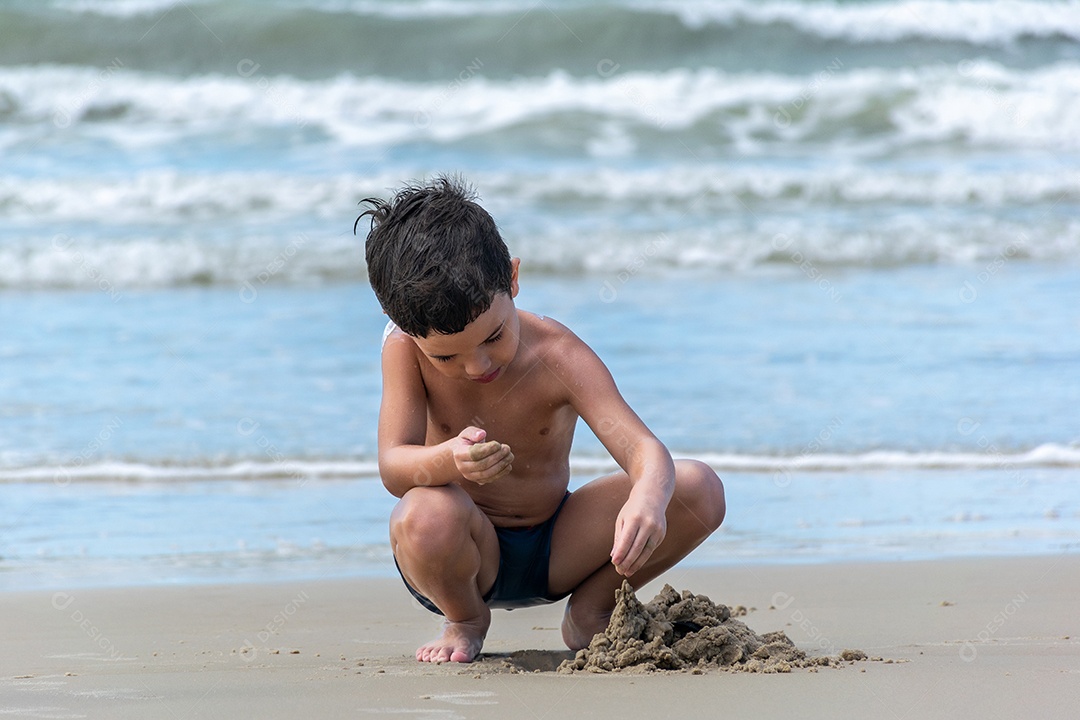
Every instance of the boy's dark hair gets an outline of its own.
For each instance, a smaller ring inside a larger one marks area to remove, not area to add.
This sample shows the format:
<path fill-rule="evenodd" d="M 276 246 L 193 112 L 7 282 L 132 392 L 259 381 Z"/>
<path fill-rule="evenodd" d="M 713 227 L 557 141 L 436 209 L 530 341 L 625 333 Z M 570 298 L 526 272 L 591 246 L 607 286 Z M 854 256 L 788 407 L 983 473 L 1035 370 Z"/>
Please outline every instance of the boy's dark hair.
<path fill-rule="evenodd" d="M 407 185 L 388 202 L 373 197 L 360 201 L 372 206 L 357 218 L 353 231 L 365 216 L 371 216 L 371 228 L 366 240 L 366 258 L 370 283 L 384 311 L 401 330 L 412 336 L 425 337 L 430 333 L 451 334 L 459 332 L 490 307 L 496 292 L 510 292 L 512 269 L 510 255 L 492 217 L 475 202 L 476 193 L 459 178 L 439 176 L 426 185 Z"/>

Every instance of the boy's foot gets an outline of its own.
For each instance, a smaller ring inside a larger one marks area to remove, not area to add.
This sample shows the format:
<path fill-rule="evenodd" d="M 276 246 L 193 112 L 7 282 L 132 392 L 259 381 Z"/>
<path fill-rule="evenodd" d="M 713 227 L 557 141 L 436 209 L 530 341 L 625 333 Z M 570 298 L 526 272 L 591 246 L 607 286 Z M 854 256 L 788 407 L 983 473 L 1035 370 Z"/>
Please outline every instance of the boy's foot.
<path fill-rule="evenodd" d="M 590 610 L 581 603 L 574 604 L 571 599 L 567 604 L 562 625 L 562 635 L 564 642 L 570 650 L 576 651 L 588 647 L 595 634 L 604 631 L 608 626 L 612 612 L 612 609 L 605 612 Z"/>
<path fill-rule="evenodd" d="M 490 610 L 485 607 L 483 615 L 472 620 L 457 622 L 446 621 L 440 637 L 418 648 L 416 652 L 417 661 L 438 663 L 450 661 L 451 662 L 470 663 L 480 654 L 491 620 Z"/>

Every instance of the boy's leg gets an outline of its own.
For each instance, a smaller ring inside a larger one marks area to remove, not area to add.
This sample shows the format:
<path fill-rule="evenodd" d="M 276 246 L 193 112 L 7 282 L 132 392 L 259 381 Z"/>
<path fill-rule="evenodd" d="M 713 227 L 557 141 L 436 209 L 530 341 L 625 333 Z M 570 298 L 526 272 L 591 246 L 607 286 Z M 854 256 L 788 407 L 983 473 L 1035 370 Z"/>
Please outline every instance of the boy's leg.
<path fill-rule="evenodd" d="M 490 612 L 482 597 L 493 585 L 498 571 L 499 559 L 498 539 L 490 521 L 477 507 L 465 491 L 456 485 L 420 487 L 408 491 L 394 509 L 390 521 L 390 539 L 395 558 L 403 576 L 414 589 L 432 601 L 445 614 L 446 620 L 442 636 L 416 650 L 416 659 L 427 662 L 470 662 L 479 654 L 490 623 Z"/>
<path fill-rule="evenodd" d="M 616 519 L 630 492 L 631 484 L 627 474 L 619 472 L 593 481 L 574 492 L 567 500 L 554 528 L 549 573 L 549 591 L 553 594 L 571 592 L 563 622 L 563 637 L 568 647 L 575 650 L 587 646 L 593 635 L 605 628 L 615 604 L 615 590 L 620 587 L 624 577 L 619 575 L 610 561 Z M 723 485 L 713 470 L 706 464 L 691 460 L 675 461 L 676 476 L 675 490 L 666 512 L 667 526 L 665 538 L 642 567 L 628 579 L 635 588 L 645 584 L 673 566 L 711 534 L 722 523 L 726 509 Z"/>

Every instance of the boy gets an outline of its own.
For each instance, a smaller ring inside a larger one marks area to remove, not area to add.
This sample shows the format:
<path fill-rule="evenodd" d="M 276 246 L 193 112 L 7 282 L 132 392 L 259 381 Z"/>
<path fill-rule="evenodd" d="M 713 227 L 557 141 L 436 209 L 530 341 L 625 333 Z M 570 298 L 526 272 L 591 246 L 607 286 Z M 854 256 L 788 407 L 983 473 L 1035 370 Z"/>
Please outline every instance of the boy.
<path fill-rule="evenodd" d="M 583 648 L 607 625 L 623 577 L 638 587 L 671 567 L 709 536 L 723 521 L 725 506 L 722 482 L 705 463 L 675 460 L 621 397 L 607 368 L 589 347 L 559 322 L 517 309 L 519 258 L 511 258 L 491 216 L 475 202 L 472 192 L 455 179 L 442 177 L 427 185 L 405 187 L 389 202 L 369 198 L 371 227 L 365 244 L 371 286 L 389 319 L 382 351 L 383 390 L 378 429 L 379 467 L 385 487 L 400 500 L 390 516 L 390 540 L 396 564 L 410 592 L 427 608 L 446 617 L 441 636 L 416 650 L 419 662 L 472 662 L 480 652 L 491 621 L 490 607 L 513 608 L 568 599 L 562 626 L 562 639 L 571 650 Z M 601 477 L 568 494 L 570 448 L 578 416 L 587 423 L 624 471 Z"/>

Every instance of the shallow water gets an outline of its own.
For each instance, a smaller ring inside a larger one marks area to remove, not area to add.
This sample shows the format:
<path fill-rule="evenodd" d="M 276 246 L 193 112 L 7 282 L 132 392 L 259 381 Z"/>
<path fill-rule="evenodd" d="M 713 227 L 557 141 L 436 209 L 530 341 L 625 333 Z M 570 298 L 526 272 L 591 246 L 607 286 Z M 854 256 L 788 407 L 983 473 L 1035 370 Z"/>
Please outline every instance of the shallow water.
<path fill-rule="evenodd" d="M 359 200 L 439 172 L 460 172 L 475 184 L 524 270 L 519 306 L 564 321 L 599 352 L 632 405 L 675 454 L 705 458 L 727 479 L 732 511 L 722 532 L 694 556 L 698 562 L 849 559 L 1075 551 L 1080 461 L 1080 154 L 1074 130 L 1080 117 L 1080 4 L 1073 2 L 664 2 L 555 0 L 536 13 L 531 3 L 194 0 L 17 0 L 0 7 L 0 577 L 5 586 L 252 579 L 387 571 L 384 523 L 392 500 L 375 479 L 375 426 L 379 395 L 378 342 L 384 320 L 365 281 L 361 238 L 351 235 Z M 613 468 L 598 442 L 582 426 L 572 455 L 575 483 Z"/>
<path fill-rule="evenodd" d="M 386 523 L 394 500 L 375 478 L 342 480 L 228 480 L 122 483 L 107 481 L 57 486 L 51 483 L 5 484 L 5 548 L 0 570 L 0 588 L 17 589 L 112 585 L 290 580 L 395 574 L 386 536 Z M 1080 489 L 1073 469 L 1044 468 L 988 470 L 911 470 L 790 472 L 779 477 L 762 473 L 722 472 L 730 511 L 723 527 L 683 563 L 689 565 L 804 562 L 887 561 L 979 556 L 1072 553 L 1080 551 Z M 575 488 L 592 476 L 580 475 L 571 482 Z"/>

